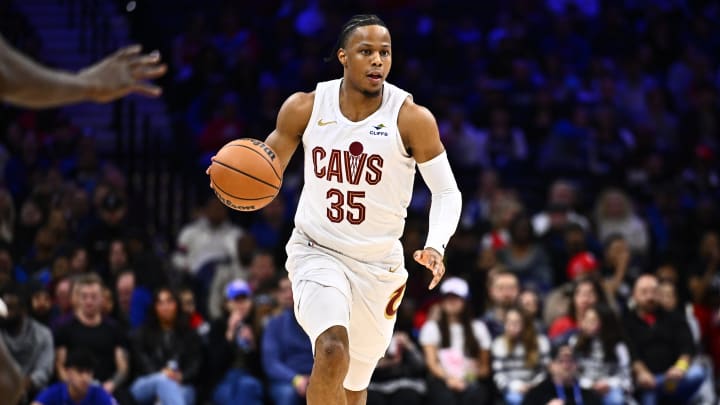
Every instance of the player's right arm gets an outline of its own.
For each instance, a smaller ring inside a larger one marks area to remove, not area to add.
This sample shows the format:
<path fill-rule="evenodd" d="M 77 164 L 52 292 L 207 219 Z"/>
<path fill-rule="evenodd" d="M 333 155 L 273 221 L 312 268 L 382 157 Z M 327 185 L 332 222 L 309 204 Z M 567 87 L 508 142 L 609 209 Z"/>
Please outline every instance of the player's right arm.
<path fill-rule="evenodd" d="M 304 132 L 309 122 L 312 111 L 315 96 L 314 92 L 310 93 L 298 92 L 292 95 L 283 103 L 278 114 L 275 130 L 268 136 L 264 142 L 273 149 L 278 156 L 282 165 L 283 171 L 287 166 L 301 141 Z"/>

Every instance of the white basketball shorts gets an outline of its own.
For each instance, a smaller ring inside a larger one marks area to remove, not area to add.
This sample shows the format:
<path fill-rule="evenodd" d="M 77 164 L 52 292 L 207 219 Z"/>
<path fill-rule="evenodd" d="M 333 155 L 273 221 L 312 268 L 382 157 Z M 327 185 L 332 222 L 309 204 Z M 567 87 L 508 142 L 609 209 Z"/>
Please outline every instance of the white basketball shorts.
<path fill-rule="evenodd" d="M 299 323 L 308 335 L 315 351 L 315 342 L 319 335 L 332 326 L 343 326 L 348 330 L 349 342 L 350 366 L 343 385 L 347 390 L 360 391 L 367 387 L 378 360 L 384 355 L 392 337 L 397 311 L 404 293 L 408 274 L 404 266 L 404 256 L 400 245 L 384 260 L 371 263 L 359 261 L 329 248 L 318 245 L 296 229 L 287 245 L 288 259 L 286 265 L 293 288 L 295 313 Z"/>

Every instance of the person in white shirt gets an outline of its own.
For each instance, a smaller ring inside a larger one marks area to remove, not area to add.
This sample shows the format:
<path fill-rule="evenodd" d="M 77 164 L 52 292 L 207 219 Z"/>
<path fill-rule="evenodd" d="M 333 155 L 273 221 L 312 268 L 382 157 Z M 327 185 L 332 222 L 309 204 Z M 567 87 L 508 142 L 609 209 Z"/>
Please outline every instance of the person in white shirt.
<path fill-rule="evenodd" d="M 430 320 L 424 324 L 420 332 L 419 341 L 425 353 L 426 364 L 431 376 L 428 389 L 429 405 L 480 404 L 489 402 L 490 394 L 483 380 L 490 376 L 490 354 L 491 336 L 485 324 L 478 320 L 473 320 L 466 301 L 469 295 L 469 286 L 465 280 L 455 277 L 450 277 L 441 284 L 440 291 L 443 297 L 440 303 L 440 315 L 438 320 Z"/>

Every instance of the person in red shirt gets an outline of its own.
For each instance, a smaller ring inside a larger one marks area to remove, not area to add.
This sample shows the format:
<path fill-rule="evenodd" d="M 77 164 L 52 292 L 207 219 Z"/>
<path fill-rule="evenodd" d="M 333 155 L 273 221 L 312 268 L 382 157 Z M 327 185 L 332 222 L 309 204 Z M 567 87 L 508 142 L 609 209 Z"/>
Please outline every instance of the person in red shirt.
<path fill-rule="evenodd" d="M 580 278 L 575 281 L 572 291 L 568 314 L 554 320 L 550 326 L 548 333 L 549 338 L 553 341 L 561 340 L 577 329 L 578 320 L 581 319 L 585 311 L 601 301 L 605 302 L 605 296 L 599 283 L 592 278 Z"/>

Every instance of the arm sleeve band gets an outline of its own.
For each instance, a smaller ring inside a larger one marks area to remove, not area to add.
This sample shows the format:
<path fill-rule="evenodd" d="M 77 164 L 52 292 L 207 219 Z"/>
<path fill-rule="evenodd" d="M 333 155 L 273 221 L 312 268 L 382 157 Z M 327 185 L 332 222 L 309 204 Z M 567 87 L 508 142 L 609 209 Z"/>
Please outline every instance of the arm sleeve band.
<path fill-rule="evenodd" d="M 457 227 L 461 213 L 462 203 L 462 198 L 448 160 L 447 154 L 444 150 L 441 154 L 428 161 L 418 164 L 419 170 L 432 195 L 429 219 L 429 229 L 425 247 L 431 247 L 443 255 L 447 244 Z"/>

